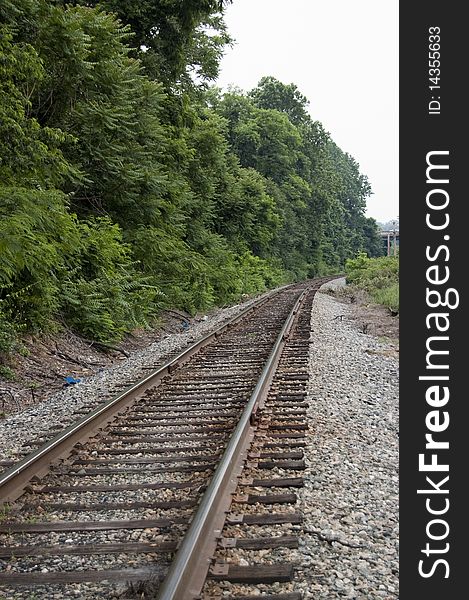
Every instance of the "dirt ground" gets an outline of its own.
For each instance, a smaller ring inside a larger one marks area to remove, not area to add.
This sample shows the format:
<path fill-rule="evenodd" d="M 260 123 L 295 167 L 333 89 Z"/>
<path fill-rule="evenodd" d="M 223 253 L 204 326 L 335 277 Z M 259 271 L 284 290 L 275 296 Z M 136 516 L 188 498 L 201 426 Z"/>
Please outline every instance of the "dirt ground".
<path fill-rule="evenodd" d="M 191 317 L 181 311 L 166 311 L 161 317 L 161 327 L 151 331 L 137 331 L 128 336 L 120 343 L 114 347 L 104 347 L 66 331 L 56 335 L 29 337 L 24 339 L 22 352 L 16 354 L 8 363 L 15 376 L 14 380 L 8 380 L 0 376 L 0 418 L 36 404 L 66 385 L 65 377 L 72 377 L 76 379 L 94 374 L 105 368 L 124 360 L 132 353 L 173 333 L 183 332 L 186 327 L 207 317 Z M 399 347 L 399 318 L 391 315 L 388 309 L 371 303 L 364 293 L 353 291 L 348 287 L 326 292 L 353 309 L 351 318 L 356 322 L 357 329 L 364 333 L 385 339 L 390 345 L 390 350 L 383 351 L 398 357 Z"/>
<path fill-rule="evenodd" d="M 340 302 L 348 305 L 351 310 L 351 314 L 347 318 L 352 319 L 355 323 L 358 330 L 363 333 L 377 337 L 387 342 L 390 347 L 389 351 L 384 351 L 394 356 L 399 357 L 399 316 L 393 315 L 389 309 L 380 305 L 374 304 L 367 294 L 364 291 L 348 286 L 338 288 L 329 290 L 326 292 Z"/>

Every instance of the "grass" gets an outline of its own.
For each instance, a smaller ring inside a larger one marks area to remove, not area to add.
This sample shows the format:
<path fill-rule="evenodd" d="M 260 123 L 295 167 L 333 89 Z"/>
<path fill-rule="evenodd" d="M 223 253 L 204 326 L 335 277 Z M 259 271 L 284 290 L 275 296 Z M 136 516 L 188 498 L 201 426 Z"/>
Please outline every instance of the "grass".
<path fill-rule="evenodd" d="M 399 285 L 400 284 L 396 283 L 383 288 L 377 289 L 371 293 L 372 298 L 377 304 L 381 304 L 385 306 L 390 309 L 390 311 L 397 313 L 399 312 Z"/>
<path fill-rule="evenodd" d="M 10 517 L 11 511 L 11 509 L 9 504 L 5 504 L 1 506 L 0 507 L 0 523 L 4 523 L 8 521 Z"/>
<path fill-rule="evenodd" d="M 13 370 L 9 367 L 5 365 L 0 364 L 0 378 L 2 378 L 5 380 L 9 381 L 13 381 L 17 378 Z"/>

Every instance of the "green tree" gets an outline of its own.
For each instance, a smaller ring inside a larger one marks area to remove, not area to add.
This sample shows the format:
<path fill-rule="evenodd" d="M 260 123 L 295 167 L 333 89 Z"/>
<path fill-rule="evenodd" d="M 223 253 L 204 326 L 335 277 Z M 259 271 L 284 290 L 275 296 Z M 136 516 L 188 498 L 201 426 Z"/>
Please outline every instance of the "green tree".
<path fill-rule="evenodd" d="M 263 77 L 258 84 L 249 94 L 257 107 L 265 109 L 273 109 L 286 114 L 291 122 L 296 126 L 307 123 L 311 120 L 307 110 L 309 105 L 309 101 L 299 90 L 294 83 L 287 85 L 270 76 L 271 77 Z"/>
<path fill-rule="evenodd" d="M 3 25 L 0 30 L 0 181 L 3 185 L 15 182 L 47 187 L 59 184 L 72 171 L 63 159 L 59 146 L 66 138 L 62 131 L 51 127 L 44 128 L 32 115 L 31 96 L 44 77 L 44 70 L 37 52 L 29 43 L 14 43 L 14 28 Z"/>
<path fill-rule="evenodd" d="M 134 326 L 146 326 L 162 307 L 178 306 L 192 312 L 239 299 L 241 294 L 259 292 L 277 284 L 343 268 L 344 261 L 364 249 L 371 255 L 379 251 L 376 223 L 365 216 L 366 199 L 372 190 L 355 160 L 340 149 L 309 112 L 309 102 L 297 87 L 266 76 L 249 94 L 236 89 L 224 94 L 206 86 L 216 78 L 223 49 L 230 40 L 223 21 L 223 0 L 146 0 L 137 3 L 126 0 L 14 0 L 0 3 L 0 215 L 0 347 L 10 347 L 15 328 L 43 329 L 63 322 L 88 336 L 106 340 L 117 339 Z"/>
<path fill-rule="evenodd" d="M 132 41 L 136 56 L 142 59 L 150 75 L 169 85 L 188 75 L 193 69 L 201 79 L 215 79 L 218 73 L 218 68 L 222 47 L 230 41 L 220 15 L 224 7 L 232 0 L 144 0 L 136 2 L 128 0 L 84 0 L 82 3 L 99 5 L 118 16 L 123 23 L 129 24 L 134 35 Z"/>

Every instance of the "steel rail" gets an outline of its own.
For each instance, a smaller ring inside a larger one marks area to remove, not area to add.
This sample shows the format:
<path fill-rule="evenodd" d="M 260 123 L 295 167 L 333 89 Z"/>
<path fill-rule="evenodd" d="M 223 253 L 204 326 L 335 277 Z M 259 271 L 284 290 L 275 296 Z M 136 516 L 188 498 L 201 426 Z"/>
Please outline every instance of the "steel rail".
<path fill-rule="evenodd" d="M 157 596 L 157 600 L 192 600 L 199 597 L 210 567 L 211 560 L 223 527 L 226 515 L 231 503 L 231 496 L 237 487 L 237 476 L 242 472 L 242 464 L 246 457 L 255 429 L 254 417 L 257 410 L 261 409 L 265 401 L 283 349 L 296 317 L 309 291 L 315 291 L 311 288 L 301 294 L 286 320 L 266 363 L 255 388 L 241 416 L 238 424 L 219 463 L 188 530 L 180 546 Z"/>
<path fill-rule="evenodd" d="M 11 467 L 0 474 L 0 504 L 13 501 L 23 494 L 27 485 L 34 479 L 40 478 L 46 474 L 52 464 L 59 459 L 63 459 L 70 455 L 71 451 L 76 444 L 85 442 L 111 422 L 115 417 L 139 398 L 148 389 L 156 386 L 176 368 L 184 364 L 202 348 L 212 342 L 222 333 L 243 319 L 247 314 L 263 305 L 274 296 L 291 286 L 286 285 L 268 292 L 219 328 L 203 337 L 143 379 L 134 384 L 116 396 L 107 401 L 65 429 L 39 448 Z"/>

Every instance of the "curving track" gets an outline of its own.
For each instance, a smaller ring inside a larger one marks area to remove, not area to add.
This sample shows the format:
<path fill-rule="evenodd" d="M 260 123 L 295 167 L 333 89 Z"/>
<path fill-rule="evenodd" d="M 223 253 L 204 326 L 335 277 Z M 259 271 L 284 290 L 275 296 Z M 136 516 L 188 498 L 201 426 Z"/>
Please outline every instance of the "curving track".
<path fill-rule="evenodd" d="M 256 585 L 253 595 L 263 591 L 265 600 L 296 600 L 301 597 L 293 591 L 295 565 L 285 560 L 299 543 L 296 534 L 302 518 L 295 511 L 296 489 L 302 485 L 302 445 L 307 428 L 305 406 L 310 312 L 315 292 L 327 279 L 319 279 L 280 289 L 216 333 L 212 334 L 115 398 L 0 475 L 0 497 L 6 503 L 0 523 L 0 597 L 11 598 L 105 598 L 158 597 L 162 600 L 215 597 L 229 589 L 233 598 L 249 597 L 249 586 Z M 279 528 L 280 535 L 262 534 L 267 525 L 269 532 Z M 277 592 L 284 581 L 287 592 Z"/>

